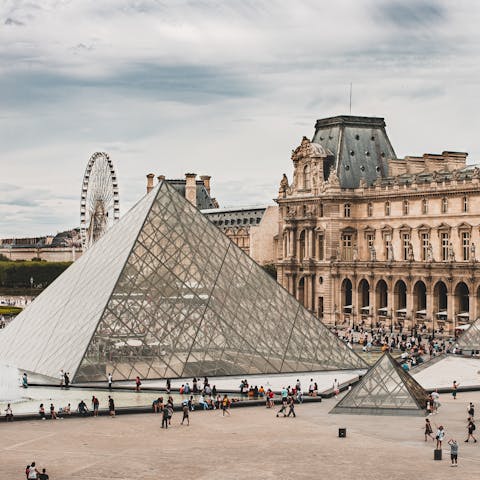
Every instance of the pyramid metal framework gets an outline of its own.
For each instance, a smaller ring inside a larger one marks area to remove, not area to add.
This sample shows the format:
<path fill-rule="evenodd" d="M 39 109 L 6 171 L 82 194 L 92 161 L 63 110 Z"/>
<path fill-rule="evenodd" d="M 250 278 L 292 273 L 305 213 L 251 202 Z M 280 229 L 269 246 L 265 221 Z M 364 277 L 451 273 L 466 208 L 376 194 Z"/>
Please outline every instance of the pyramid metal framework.
<path fill-rule="evenodd" d="M 0 361 L 49 377 L 57 377 L 60 369 L 68 370 L 75 382 L 102 381 L 110 371 L 116 379 L 185 377 L 367 368 L 365 362 L 342 342 L 195 208 L 163 181 L 138 203 L 90 249 L 49 287 L 0 334 Z"/>
<path fill-rule="evenodd" d="M 480 350 L 480 318 L 477 318 L 469 327 L 468 329 L 463 332 L 458 341 L 458 345 L 462 350 L 473 351 Z"/>
<path fill-rule="evenodd" d="M 406 372 L 387 351 L 375 364 L 352 390 L 345 395 L 329 413 L 367 414 L 374 415 L 425 415 L 428 395 L 421 385 L 407 372 Z"/>

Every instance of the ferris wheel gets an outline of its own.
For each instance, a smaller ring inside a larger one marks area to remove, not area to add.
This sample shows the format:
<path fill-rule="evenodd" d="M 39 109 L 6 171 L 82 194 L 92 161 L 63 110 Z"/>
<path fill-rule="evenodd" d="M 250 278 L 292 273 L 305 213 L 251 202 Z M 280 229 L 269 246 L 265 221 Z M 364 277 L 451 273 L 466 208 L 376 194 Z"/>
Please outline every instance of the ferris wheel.
<path fill-rule="evenodd" d="M 82 185 L 80 213 L 80 232 L 83 250 L 85 251 L 95 243 L 107 230 L 111 225 L 119 219 L 119 197 L 117 176 L 111 160 L 108 154 L 103 152 L 96 152 L 89 159 L 85 172 Z"/>

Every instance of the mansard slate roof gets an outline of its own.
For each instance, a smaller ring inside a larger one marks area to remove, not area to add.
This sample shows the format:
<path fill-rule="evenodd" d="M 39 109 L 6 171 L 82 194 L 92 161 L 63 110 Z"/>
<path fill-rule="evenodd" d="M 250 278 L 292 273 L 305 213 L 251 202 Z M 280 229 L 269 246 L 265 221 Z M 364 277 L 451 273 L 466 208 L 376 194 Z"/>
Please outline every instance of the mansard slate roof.
<path fill-rule="evenodd" d="M 395 159 L 396 155 L 386 133 L 384 119 L 377 117 L 343 116 L 338 116 L 317 120 L 315 127 L 315 133 L 312 141 L 321 145 L 328 151 L 332 152 L 337 175 L 340 181 L 341 188 L 358 188 L 361 179 L 365 180 L 367 185 L 371 185 L 378 177 L 387 177 L 389 172 L 388 165 L 388 159 Z"/>
<path fill-rule="evenodd" d="M 60 369 L 70 372 L 74 382 L 103 380 L 110 371 L 116 379 L 153 378 L 257 374 L 365 368 L 365 362 L 282 287 L 168 183 L 162 181 L 113 226 L 83 255 L 30 304 L 8 327 L 0 332 L 0 362 L 56 379 Z"/>
<path fill-rule="evenodd" d="M 426 411 L 427 392 L 423 388 L 409 373 L 404 370 L 390 354 L 386 351 L 366 374 L 337 404 L 330 413 L 364 414 L 375 415 L 424 415 Z"/>
<path fill-rule="evenodd" d="M 202 210 L 206 210 L 216 208 L 216 206 L 213 200 L 204 185 L 202 181 L 196 181 L 196 205 L 198 209 Z M 168 179 L 167 182 L 185 198 L 186 179 Z"/>

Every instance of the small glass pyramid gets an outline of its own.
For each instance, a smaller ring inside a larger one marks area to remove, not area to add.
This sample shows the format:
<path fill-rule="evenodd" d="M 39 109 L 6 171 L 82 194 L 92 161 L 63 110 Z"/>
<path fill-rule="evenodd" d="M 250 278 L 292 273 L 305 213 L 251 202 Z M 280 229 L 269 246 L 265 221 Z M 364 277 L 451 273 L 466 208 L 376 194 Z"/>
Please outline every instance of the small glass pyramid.
<path fill-rule="evenodd" d="M 480 317 L 470 325 L 468 329 L 463 332 L 458 341 L 458 345 L 462 350 L 473 351 L 480 350 Z"/>
<path fill-rule="evenodd" d="M 426 411 L 427 392 L 423 388 L 411 375 L 402 368 L 387 351 L 372 367 L 356 386 L 340 400 L 330 413 L 345 413 L 379 415 L 424 415 Z"/>
<path fill-rule="evenodd" d="M 21 368 L 55 378 L 61 369 L 69 371 L 75 382 L 104 380 L 108 372 L 116 379 L 151 378 L 230 375 L 366 368 L 363 360 L 342 342 L 195 208 L 166 183 L 162 182 L 145 197 L 26 309 L 0 337 L 0 357 Z M 25 343 L 18 339 L 26 335 Z"/>

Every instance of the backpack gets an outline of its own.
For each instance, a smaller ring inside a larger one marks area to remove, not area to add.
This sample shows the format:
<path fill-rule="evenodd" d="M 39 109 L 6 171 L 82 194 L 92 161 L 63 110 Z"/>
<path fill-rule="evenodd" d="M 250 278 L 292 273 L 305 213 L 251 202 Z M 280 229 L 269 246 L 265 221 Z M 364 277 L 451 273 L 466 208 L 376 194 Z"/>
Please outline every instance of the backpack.
<path fill-rule="evenodd" d="M 475 431 L 476 430 L 476 426 L 473 422 L 471 426 L 472 431 Z"/>

